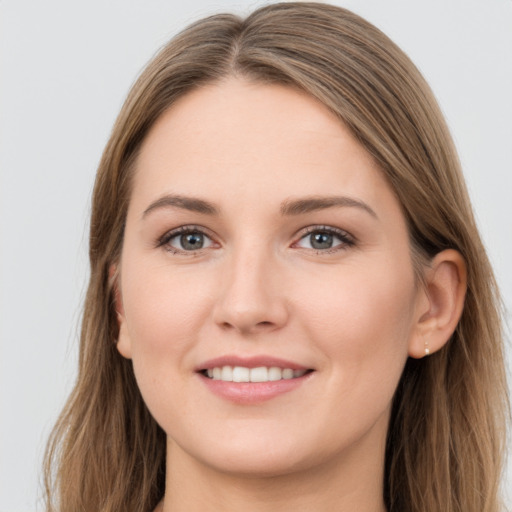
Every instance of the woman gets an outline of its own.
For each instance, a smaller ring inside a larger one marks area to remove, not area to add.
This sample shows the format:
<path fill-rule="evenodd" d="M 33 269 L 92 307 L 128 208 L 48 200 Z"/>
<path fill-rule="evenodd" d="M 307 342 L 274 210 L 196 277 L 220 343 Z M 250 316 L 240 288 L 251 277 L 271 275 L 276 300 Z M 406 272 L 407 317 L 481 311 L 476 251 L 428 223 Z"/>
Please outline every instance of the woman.
<path fill-rule="evenodd" d="M 223 14 L 197 22 L 172 40 L 146 68 L 126 100 L 100 164 L 94 192 L 90 242 L 91 277 L 84 313 L 78 382 L 54 432 L 47 454 L 48 510 L 86 510 L 243 510 L 500 511 L 498 491 L 503 449 L 506 396 L 498 296 L 492 273 L 479 238 L 453 144 L 431 92 L 410 60 L 381 32 L 349 11 L 323 4 L 285 3 L 263 7 L 244 20 Z"/>

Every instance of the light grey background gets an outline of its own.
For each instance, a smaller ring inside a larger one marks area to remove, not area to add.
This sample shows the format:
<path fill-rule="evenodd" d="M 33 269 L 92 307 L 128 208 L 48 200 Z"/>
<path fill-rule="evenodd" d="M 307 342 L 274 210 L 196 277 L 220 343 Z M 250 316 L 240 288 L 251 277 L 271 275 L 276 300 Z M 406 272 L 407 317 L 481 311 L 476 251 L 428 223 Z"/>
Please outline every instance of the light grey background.
<path fill-rule="evenodd" d="M 20 512 L 41 510 L 39 485 L 40 463 L 45 441 L 75 377 L 80 310 L 87 278 L 87 221 L 90 195 L 96 166 L 116 115 L 130 86 L 144 64 L 167 39 L 190 22 L 209 13 L 228 10 L 244 14 L 264 2 L 212 0 L 91 0 L 84 2 L 65 0 L 0 0 L 0 411 L 0 512 Z M 479 224 L 510 312 L 512 302 L 512 0 L 336 0 L 336 4 L 350 8 L 379 26 L 411 56 L 433 87 L 452 130 L 460 154 Z M 510 497 L 512 485 L 508 476 L 504 483 Z"/>

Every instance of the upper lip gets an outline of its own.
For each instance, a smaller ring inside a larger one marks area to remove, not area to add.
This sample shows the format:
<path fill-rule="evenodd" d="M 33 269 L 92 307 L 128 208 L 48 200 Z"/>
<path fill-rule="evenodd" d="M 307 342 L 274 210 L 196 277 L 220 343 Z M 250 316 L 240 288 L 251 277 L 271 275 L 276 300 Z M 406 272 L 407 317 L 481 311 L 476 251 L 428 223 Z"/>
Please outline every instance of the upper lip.
<path fill-rule="evenodd" d="M 278 367 L 283 369 L 304 370 L 311 369 L 295 362 L 287 360 L 266 355 L 260 355 L 248 357 L 242 357 L 235 355 L 225 355 L 205 361 L 196 367 L 196 371 L 200 371 L 226 366 L 235 366 L 251 368 L 264 367 Z"/>

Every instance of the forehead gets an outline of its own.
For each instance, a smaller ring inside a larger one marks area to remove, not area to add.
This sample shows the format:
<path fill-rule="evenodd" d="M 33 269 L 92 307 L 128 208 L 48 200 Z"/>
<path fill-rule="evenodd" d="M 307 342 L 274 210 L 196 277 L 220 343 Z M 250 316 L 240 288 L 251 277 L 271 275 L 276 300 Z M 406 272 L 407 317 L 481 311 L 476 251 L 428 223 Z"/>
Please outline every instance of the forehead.
<path fill-rule="evenodd" d="M 347 193 L 363 196 L 365 200 L 374 202 L 392 194 L 380 170 L 372 158 L 353 136 L 350 131 L 336 116 L 317 100 L 306 94 L 286 86 L 261 84 L 232 78 L 222 82 L 207 85 L 194 90 L 181 98 L 162 115 L 151 129 L 142 146 L 137 163 L 132 200 L 149 202 L 157 194 L 173 193 L 208 196 L 214 202 L 235 201 L 266 203 L 278 202 L 289 197 L 305 195 Z"/>

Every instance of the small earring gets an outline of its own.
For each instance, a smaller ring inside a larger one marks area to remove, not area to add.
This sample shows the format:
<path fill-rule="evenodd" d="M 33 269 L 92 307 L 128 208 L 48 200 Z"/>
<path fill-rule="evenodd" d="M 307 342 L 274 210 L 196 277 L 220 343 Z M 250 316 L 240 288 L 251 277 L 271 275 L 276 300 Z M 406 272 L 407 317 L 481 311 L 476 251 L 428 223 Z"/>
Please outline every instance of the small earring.
<path fill-rule="evenodd" d="M 430 355 L 430 351 L 429 344 L 428 340 L 424 340 L 426 341 L 424 342 L 425 346 L 424 350 L 425 356 L 426 356 Z"/>

